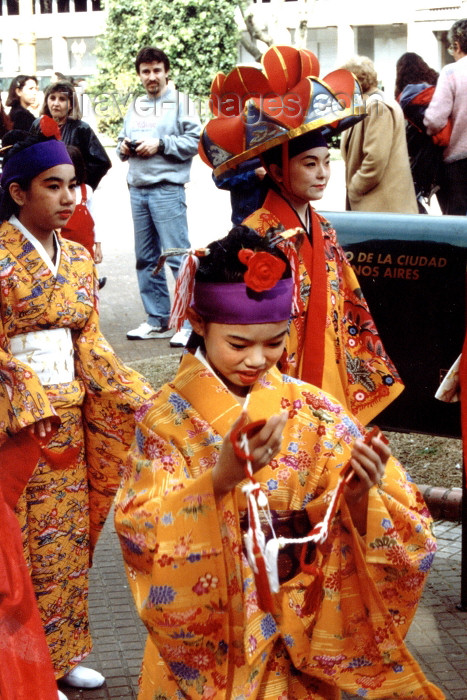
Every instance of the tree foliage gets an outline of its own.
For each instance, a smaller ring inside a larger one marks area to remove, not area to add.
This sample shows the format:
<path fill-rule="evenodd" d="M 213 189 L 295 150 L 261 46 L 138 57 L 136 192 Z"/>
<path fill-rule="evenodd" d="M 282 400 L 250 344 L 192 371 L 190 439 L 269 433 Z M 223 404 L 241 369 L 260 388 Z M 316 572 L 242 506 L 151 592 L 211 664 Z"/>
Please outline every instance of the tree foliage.
<path fill-rule="evenodd" d="M 109 10 L 106 30 L 99 43 L 98 53 L 99 63 L 99 75 L 91 87 L 96 113 L 102 129 L 114 135 L 134 91 L 139 89 L 139 80 L 134 68 L 134 61 L 139 49 L 145 46 L 155 46 L 165 51 L 171 62 L 170 76 L 179 90 L 189 94 L 193 98 L 207 97 L 212 79 L 218 71 L 228 72 L 237 63 L 239 35 L 235 19 L 236 3 L 229 0 L 109 0 Z"/>

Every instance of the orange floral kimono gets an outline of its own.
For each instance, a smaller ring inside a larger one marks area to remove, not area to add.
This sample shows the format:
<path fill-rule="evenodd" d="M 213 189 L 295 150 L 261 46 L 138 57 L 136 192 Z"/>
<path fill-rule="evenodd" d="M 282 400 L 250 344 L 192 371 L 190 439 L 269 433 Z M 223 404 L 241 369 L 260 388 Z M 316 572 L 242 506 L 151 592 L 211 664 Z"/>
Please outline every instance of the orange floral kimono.
<path fill-rule="evenodd" d="M 283 371 L 313 384 L 332 394 L 365 426 L 401 393 L 403 385 L 395 368 L 386 353 L 354 272 L 336 238 L 336 233 L 329 223 L 309 206 L 312 238 L 306 237 L 299 251 L 303 313 L 293 319 L 287 344 L 287 353 L 280 365 Z M 244 223 L 263 235 L 271 229 L 279 231 L 304 226 L 297 215 L 285 199 L 270 189 L 262 207 L 248 217 Z"/>
<path fill-rule="evenodd" d="M 242 537 L 245 502 L 240 486 L 217 502 L 213 494 L 211 474 L 224 438 L 243 409 L 218 378 L 196 357 L 185 353 L 178 372 L 137 415 L 136 438 L 116 501 L 115 520 L 136 605 L 149 633 L 143 662 L 139 700 L 169 700 L 181 696 L 191 698 L 292 700 L 297 698 L 336 700 L 342 690 L 369 698 L 406 698 L 424 700 L 445 697 L 426 678 L 402 642 L 413 617 L 436 549 L 429 513 L 416 486 L 408 481 L 403 468 L 391 457 L 382 484 L 369 492 L 367 535 L 362 538 L 355 529 L 345 502 L 341 501 L 320 561 L 324 576 L 320 603 L 312 612 L 305 612 L 303 601 L 314 576 L 289 569 L 276 595 L 274 615 L 260 610 L 254 575 L 243 551 Z M 273 515 L 307 516 L 308 529 L 323 518 L 328 502 L 360 429 L 342 406 L 328 394 L 272 368 L 252 389 L 247 413 L 254 421 L 288 410 L 280 454 L 254 475 L 267 495 Z"/>
<path fill-rule="evenodd" d="M 79 663 L 92 647 L 88 619 L 88 572 L 93 550 L 119 484 L 123 464 L 134 434 L 134 410 L 154 393 L 140 375 L 123 365 L 100 333 L 97 308 L 97 282 L 90 257 L 82 247 L 58 237 L 60 262 L 55 274 L 29 239 L 8 221 L 0 226 L 0 460 L 3 446 L 11 433 L 27 437 L 26 428 L 41 419 L 50 417 L 58 426 L 48 444 L 41 448 L 39 459 L 16 510 L 23 532 L 24 547 L 56 675 L 61 677 Z M 69 381 L 44 385 L 34 367 L 32 356 L 40 359 L 40 353 L 22 349 L 36 332 L 41 339 L 50 332 L 52 346 L 57 338 L 57 328 L 71 334 L 71 354 L 67 361 L 59 352 L 55 356 L 73 378 Z"/>

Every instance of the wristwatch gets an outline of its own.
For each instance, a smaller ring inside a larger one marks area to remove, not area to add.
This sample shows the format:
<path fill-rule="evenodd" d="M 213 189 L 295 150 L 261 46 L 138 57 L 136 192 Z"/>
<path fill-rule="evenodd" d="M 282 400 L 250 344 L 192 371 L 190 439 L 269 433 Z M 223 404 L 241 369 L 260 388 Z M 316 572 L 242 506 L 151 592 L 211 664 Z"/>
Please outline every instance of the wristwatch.
<path fill-rule="evenodd" d="M 157 153 L 160 154 L 164 154 L 165 148 L 165 147 L 164 143 L 162 139 L 159 139 L 159 143 Z"/>

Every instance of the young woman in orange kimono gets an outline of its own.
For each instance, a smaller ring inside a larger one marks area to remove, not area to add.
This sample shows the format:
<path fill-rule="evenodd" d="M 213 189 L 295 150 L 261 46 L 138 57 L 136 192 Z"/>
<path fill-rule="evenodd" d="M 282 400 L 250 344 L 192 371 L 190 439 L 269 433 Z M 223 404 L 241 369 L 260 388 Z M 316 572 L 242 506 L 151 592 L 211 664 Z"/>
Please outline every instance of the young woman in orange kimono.
<path fill-rule="evenodd" d="M 428 682 L 402 642 L 413 616 L 436 548 L 430 529 L 430 515 L 416 486 L 410 482 L 380 436 L 363 441 L 364 430 L 334 397 L 300 380 L 281 374 L 275 365 L 283 350 L 294 292 L 288 258 L 295 262 L 293 247 L 280 251 L 271 239 L 239 226 L 223 239 L 189 257 L 177 284 L 172 320 L 179 326 L 187 314 L 195 331 L 177 373 L 137 415 L 136 438 L 115 505 L 116 524 L 136 605 L 149 633 L 143 662 L 139 700 L 171 700 L 175 698 L 338 700 L 341 690 L 366 698 L 442 699 L 444 694 Z M 300 557 L 302 538 L 308 535 L 315 544 Z"/>
<path fill-rule="evenodd" d="M 75 171 L 65 145 L 53 137 L 44 141 L 31 136 L 25 141 L 12 146 L 5 154 L 1 183 L 3 191 L 0 233 L 0 454 L 10 434 L 29 443 L 31 438 L 41 442 L 37 463 L 15 509 L 23 531 L 24 553 L 29 566 L 56 677 L 75 687 L 97 687 L 105 681 L 103 675 L 80 664 L 92 648 L 88 617 L 88 576 L 93 550 L 119 484 L 122 467 L 134 430 L 133 411 L 153 393 L 140 375 L 122 364 L 99 331 L 97 280 L 94 266 L 86 249 L 63 239 L 55 232 L 69 220 L 75 205 Z"/>
<path fill-rule="evenodd" d="M 200 155 L 214 170 L 214 176 L 234 174 L 236 166 L 256 156 L 261 158 L 269 177 L 269 188 L 263 206 L 243 221 L 262 235 L 271 230 L 282 231 L 298 227 L 306 233 L 297 245 L 300 261 L 301 307 L 293 317 L 284 355 L 279 363 L 283 371 L 313 384 L 331 393 L 364 424 L 368 423 L 399 395 L 403 388 L 400 378 L 385 350 L 355 275 L 330 223 L 317 213 L 309 203 L 321 199 L 330 175 L 327 139 L 361 120 L 364 116 L 360 87 L 353 75 L 346 70 L 337 70 L 319 80 L 319 63 L 312 52 L 282 46 L 270 48 L 262 58 L 263 68 L 239 66 L 228 75 L 218 74 L 213 82 L 210 96 L 215 116 L 206 126 L 200 141 Z"/>

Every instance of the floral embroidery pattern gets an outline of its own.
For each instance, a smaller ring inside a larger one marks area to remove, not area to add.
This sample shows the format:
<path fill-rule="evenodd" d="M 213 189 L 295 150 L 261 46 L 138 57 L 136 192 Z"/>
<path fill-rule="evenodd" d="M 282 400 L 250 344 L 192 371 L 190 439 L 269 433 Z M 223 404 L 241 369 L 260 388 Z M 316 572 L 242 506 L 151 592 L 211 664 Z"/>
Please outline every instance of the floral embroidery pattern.
<path fill-rule="evenodd" d="M 18 502 L 17 512 L 23 531 L 24 552 L 32 571 L 33 583 L 54 667 L 58 676 L 63 676 L 90 652 L 91 642 L 88 620 L 88 572 L 92 553 L 121 478 L 127 453 L 134 436 L 134 412 L 154 394 L 137 373 L 123 365 L 100 333 L 93 265 L 82 247 L 59 238 L 58 269 L 55 275 L 48 267 L 32 243 L 9 222 L 2 222 L 0 235 L 0 446 L 9 433 L 16 433 L 42 419 L 58 415 L 61 423 L 48 446 L 51 456 L 60 454 L 72 447 L 78 448 L 67 469 L 56 469 L 42 454 L 31 479 Z M 25 361 L 11 353 L 15 336 L 45 330 L 69 331 L 73 342 L 74 380 L 61 383 L 42 383 L 29 355 Z M 137 532 L 128 533 L 127 547 L 137 556 L 143 556 L 146 540 Z"/>
<path fill-rule="evenodd" d="M 402 668 L 392 663 L 392 649 L 397 650 L 411 620 L 436 546 L 415 485 L 409 483 L 399 465 L 391 459 L 383 485 L 371 492 L 372 519 L 366 536 L 368 559 L 377 558 L 377 565 L 356 559 L 356 538 L 350 527 L 344 502 L 333 521 L 331 539 L 323 552 L 323 596 L 319 618 L 305 613 L 304 600 L 311 576 L 302 573 L 284 583 L 277 595 L 279 615 L 266 614 L 259 608 L 254 576 L 244 553 L 240 523 L 242 501 L 240 489 L 216 502 L 209 472 L 217 462 L 218 448 L 240 409 L 235 399 L 215 391 L 219 381 L 192 356 L 184 355 L 177 377 L 170 386 L 164 387 L 139 427 L 146 438 L 135 442 L 116 508 L 116 525 L 131 575 L 129 580 L 140 606 L 140 614 L 155 642 L 143 662 L 142 691 L 165 696 L 221 697 L 230 686 L 232 698 L 257 698 L 260 686 L 258 679 L 270 674 L 281 681 L 263 696 L 269 700 L 292 696 L 287 679 L 298 677 L 304 688 L 325 698 L 335 686 L 344 686 L 360 697 L 368 697 L 374 689 L 382 687 L 387 697 L 396 697 L 395 690 L 414 700 L 423 696 L 422 675 L 413 673 L 407 660 Z M 284 381 L 276 370 L 269 371 L 262 386 L 255 386 L 249 405 L 253 420 L 269 411 L 269 405 L 284 405 L 289 412 L 279 455 L 257 473 L 273 511 L 307 510 L 311 522 L 318 522 L 323 515 L 354 440 L 363 430 L 333 398 L 297 380 Z M 368 587 L 369 600 L 354 596 L 348 606 L 348 592 L 358 590 L 371 575 L 375 584 Z M 308 668 L 320 668 L 320 679 L 299 670 L 308 664 Z M 166 457 L 172 457 L 174 472 L 165 471 Z M 189 458 L 182 459 L 191 430 Z M 150 451 L 159 455 L 151 461 L 147 459 Z M 392 484 L 387 498 L 385 482 Z"/>

